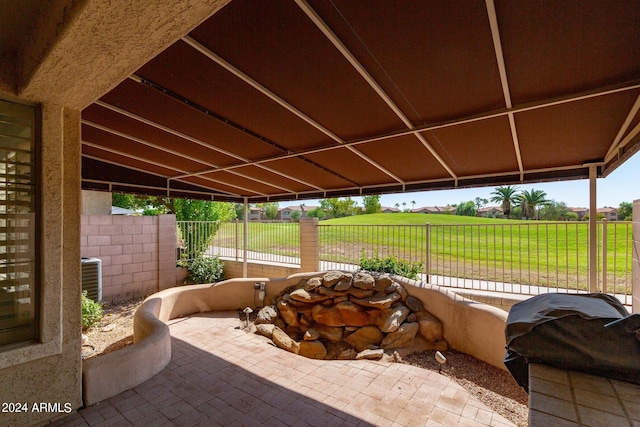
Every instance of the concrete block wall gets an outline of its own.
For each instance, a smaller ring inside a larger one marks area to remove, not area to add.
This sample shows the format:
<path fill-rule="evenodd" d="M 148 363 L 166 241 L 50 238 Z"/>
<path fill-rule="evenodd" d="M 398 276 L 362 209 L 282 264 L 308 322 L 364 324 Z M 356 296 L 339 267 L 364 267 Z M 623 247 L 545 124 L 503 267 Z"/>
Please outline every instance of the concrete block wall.
<path fill-rule="evenodd" d="M 176 258 L 176 224 L 174 215 L 150 216 L 83 215 L 81 223 L 81 256 L 97 258 L 102 261 L 102 293 L 104 301 L 119 301 L 144 296 L 175 286 L 177 281 Z"/>

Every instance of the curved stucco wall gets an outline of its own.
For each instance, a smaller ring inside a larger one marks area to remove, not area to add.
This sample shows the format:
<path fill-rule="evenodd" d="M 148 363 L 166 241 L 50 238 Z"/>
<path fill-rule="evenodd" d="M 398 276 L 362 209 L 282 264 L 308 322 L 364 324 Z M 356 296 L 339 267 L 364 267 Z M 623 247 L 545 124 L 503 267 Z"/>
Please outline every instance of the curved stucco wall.
<path fill-rule="evenodd" d="M 148 297 L 138 309 L 134 318 L 134 344 L 121 350 L 88 360 L 83 367 L 83 393 L 85 406 L 91 405 L 140 384 L 164 369 L 171 359 L 171 340 L 168 326 L 164 323 L 175 318 L 201 312 L 235 310 L 249 306 L 254 308 L 261 305 L 254 285 L 263 281 L 266 285 L 266 296 L 263 304 L 267 305 L 286 288 L 323 273 L 300 273 L 281 279 L 255 278 L 226 280 L 215 284 L 183 286 L 165 290 Z M 440 319 L 443 323 L 445 338 L 452 348 L 505 370 L 503 362 L 505 345 L 504 329 L 508 313 L 494 307 L 463 298 L 450 291 L 434 286 L 396 277 L 396 279 L 406 285 L 408 292 L 422 301 L 426 309 Z"/>
<path fill-rule="evenodd" d="M 422 301 L 426 310 L 430 312 L 442 321 L 444 338 L 449 344 L 454 349 L 467 354 L 506 371 L 504 363 L 506 341 L 504 332 L 508 313 L 498 308 L 462 297 L 450 290 L 433 285 L 421 283 L 396 276 L 396 279 L 406 285 L 408 292 Z"/>
<path fill-rule="evenodd" d="M 159 320 L 160 309 L 163 303 L 162 299 L 151 296 L 138 309 L 134 317 L 134 345 L 126 347 L 120 350 L 87 360 L 83 364 L 83 401 L 85 406 L 89 406 L 129 389 L 151 378 L 167 366 L 171 358 L 171 340 L 168 326 L 163 322 Z"/>

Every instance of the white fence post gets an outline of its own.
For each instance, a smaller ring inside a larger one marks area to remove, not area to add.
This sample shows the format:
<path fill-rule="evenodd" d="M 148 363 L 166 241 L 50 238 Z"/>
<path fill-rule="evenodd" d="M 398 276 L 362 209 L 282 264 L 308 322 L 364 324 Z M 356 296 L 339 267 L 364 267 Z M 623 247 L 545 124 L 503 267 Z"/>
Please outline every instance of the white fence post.
<path fill-rule="evenodd" d="M 429 223 L 426 223 L 425 226 L 426 239 L 425 244 L 426 253 L 425 260 L 425 271 L 426 283 L 430 283 L 430 269 L 431 255 L 430 251 L 431 241 L 430 237 L 431 227 Z"/>

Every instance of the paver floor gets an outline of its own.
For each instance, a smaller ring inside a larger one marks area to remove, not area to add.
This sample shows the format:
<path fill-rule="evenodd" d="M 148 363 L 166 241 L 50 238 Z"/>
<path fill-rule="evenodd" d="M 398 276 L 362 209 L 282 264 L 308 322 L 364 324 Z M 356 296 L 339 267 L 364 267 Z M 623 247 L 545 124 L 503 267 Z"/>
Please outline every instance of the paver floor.
<path fill-rule="evenodd" d="M 403 364 L 372 361 L 321 361 L 304 358 L 274 347 L 266 338 L 244 332 L 235 312 L 199 314 L 171 321 L 172 359 L 167 368 L 153 378 L 134 388 L 93 406 L 81 410 L 56 423 L 61 426 L 268 426 L 510 426 L 510 422 L 490 409 L 452 380 L 435 372 Z"/>

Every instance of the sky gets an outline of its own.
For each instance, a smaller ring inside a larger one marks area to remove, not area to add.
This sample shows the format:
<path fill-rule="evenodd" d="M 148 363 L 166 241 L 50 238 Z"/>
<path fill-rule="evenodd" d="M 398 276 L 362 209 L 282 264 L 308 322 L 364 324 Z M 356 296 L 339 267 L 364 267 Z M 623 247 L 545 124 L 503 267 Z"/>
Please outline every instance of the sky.
<path fill-rule="evenodd" d="M 597 195 L 596 199 L 597 207 L 618 207 L 621 202 L 632 202 L 640 198 L 640 153 L 637 153 L 606 177 L 597 179 Z M 381 205 L 387 207 L 394 207 L 397 202 L 403 210 L 403 203 L 406 203 L 406 208 L 411 210 L 414 206 L 411 202 L 415 200 L 415 208 L 427 206 L 443 206 L 473 200 L 477 197 L 488 199 L 495 186 L 478 188 L 430 191 L 426 192 L 412 192 L 381 195 Z M 544 183 L 517 185 L 520 190 L 529 190 L 533 189 L 545 191 L 548 199 L 566 203 L 567 207 L 589 207 L 589 179 Z M 319 206 L 320 200 L 299 200 L 291 202 L 281 202 L 279 207 L 284 207 L 304 203 L 308 206 Z M 362 207 L 362 199 L 358 197 L 352 198 Z M 499 204 L 490 202 L 487 206 L 497 205 Z"/>

